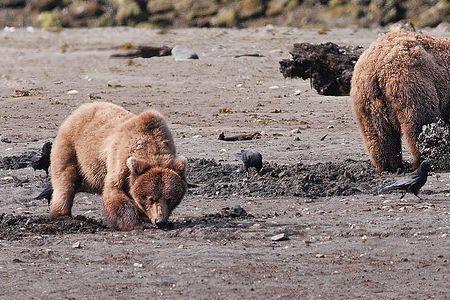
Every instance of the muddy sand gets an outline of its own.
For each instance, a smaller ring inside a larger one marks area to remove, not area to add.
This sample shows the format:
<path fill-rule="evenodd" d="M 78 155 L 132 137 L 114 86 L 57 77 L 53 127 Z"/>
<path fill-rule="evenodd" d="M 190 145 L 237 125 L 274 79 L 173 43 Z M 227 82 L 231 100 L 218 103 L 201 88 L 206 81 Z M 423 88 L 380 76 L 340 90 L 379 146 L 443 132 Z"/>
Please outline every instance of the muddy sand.
<path fill-rule="evenodd" d="M 333 30 L 324 35 L 312 30 L 266 27 L 258 29 L 229 30 L 221 29 L 192 29 L 163 31 L 123 28 L 64 30 L 60 32 L 22 30 L 0 32 L 1 82 L 0 103 L 0 299 L 133 299 L 137 298 L 186 299 L 448 299 L 450 292 L 450 214 L 450 173 L 433 173 L 423 190 L 423 202 L 409 194 L 400 200 L 400 194 L 377 195 L 379 187 L 391 181 L 394 175 L 375 175 L 366 155 L 353 116 L 349 97 L 318 96 L 307 81 L 284 79 L 279 70 L 279 60 L 289 57 L 289 51 L 295 42 L 328 42 L 368 46 L 383 30 Z M 189 158 L 188 179 L 199 186 L 190 190 L 171 218 L 171 226 L 163 231 L 148 225 L 131 232 L 116 232 L 104 227 L 100 195 L 78 194 L 75 202 L 73 219 L 47 220 L 47 201 L 31 199 L 46 185 L 45 171 L 34 171 L 27 165 L 46 141 L 52 140 L 61 121 L 80 104 L 94 100 L 114 102 L 136 113 L 150 107 L 161 110 L 168 118 L 180 154 Z M 193 48 L 201 58 L 194 61 L 175 61 L 172 56 L 128 59 L 109 59 L 120 50 L 112 49 L 125 43 L 172 47 L 178 44 Z M 245 171 L 231 153 L 243 147 L 260 150 L 265 159 L 261 174 Z M 260 132 L 260 139 L 233 142 L 217 140 L 222 131 L 227 135 Z M 289 240 L 273 241 L 270 237 L 285 232 Z M 449 32 L 434 30 L 433 35 L 447 36 Z M 234 57 L 243 54 L 262 54 L 258 56 Z"/>

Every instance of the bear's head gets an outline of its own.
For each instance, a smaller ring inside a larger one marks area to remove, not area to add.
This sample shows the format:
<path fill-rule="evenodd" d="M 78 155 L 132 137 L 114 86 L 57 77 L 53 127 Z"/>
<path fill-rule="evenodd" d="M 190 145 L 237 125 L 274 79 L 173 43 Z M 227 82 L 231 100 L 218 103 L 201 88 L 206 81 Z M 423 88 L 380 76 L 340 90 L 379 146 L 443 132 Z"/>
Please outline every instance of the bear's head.
<path fill-rule="evenodd" d="M 151 222 L 158 227 L 163 227 L 166 223 L 171 213 L 178 205 L 181 201 L 186 191 L 187 187 L 185 172 L 186 164 L 185 158 L 179 157 L 171 157 L 162 161 L 152 163 L 132 157 L 127 158 L 127 166 L 130 171 L 130 185 L 129 192 L 135 204 L 148 218 Z"/>

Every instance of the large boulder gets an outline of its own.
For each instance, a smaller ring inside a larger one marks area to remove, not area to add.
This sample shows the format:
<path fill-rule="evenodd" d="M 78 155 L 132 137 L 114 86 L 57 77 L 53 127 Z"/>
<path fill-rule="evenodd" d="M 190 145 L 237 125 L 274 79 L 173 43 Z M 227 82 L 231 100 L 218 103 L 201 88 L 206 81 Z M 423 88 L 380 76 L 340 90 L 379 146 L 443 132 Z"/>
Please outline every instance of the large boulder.
<path fill-rule="evenodd" d="M 133 25 L 138 23 L 147 19 L 147 13 L 141 9 L 140 3 L 136 1 L 132 0 L 113 0 L 114 5 L 118 8 L 115 16 L 115 20 L 118 25 Z"/>
<path fill-rule="evenodd" d="M 9 8 L 24 7 L 26 4 L 26 0 L 1 0 L 0 3 L 0 8 Z"/>
<path fill-rule="evenodd" d="M 219 10 L 218 14 L 211 18 L 210 23 L 212 26 L 217 27 L 233 27 L 237 25 L 238 21 L 238 16 L 236 10 L 233 8 L 221 8 L 223 9 Z"/>
<path fill-rule="evenodd" d="M 27 5 L 30 10 L 39 12 L 46 11 L 54 9 L 54 8 L 62 5 L 64 3 L 60 0 L 29 0 L 28 5 Z"/>
<path fill-rule="evenodd" d="M 237 10 L 239 15 L 241 19 L 247 19 L 259 16 L 263 14 L 265 9 L 265 1 L 261 0 L 242 0 L 238 2 Z"/>
<path fill-rule="evenodd" d="M 446 0 L 441 0 L 433 6 L 422 13 L 418 16 L 414 22 L 415 25 L 419 27 L 434 27 L 438 25 L 442 22 L 446 22 L 450 21 L 450 1 Z"/>
<path fill-rule="evenodd" d="M 89 18 L 93 17 L 98 16 L 102 13 L 102 9 L 100 5 L 97 1 L 74 1 L 69 5 L 68 10 L 69 16 L 76 19 L 85 18 Z"/>
<path fill-rule="evenodd" d="M 147 6 L 147 11 L 150 15 L 157 14 L 166 13 L 175 9 L 175 2 L 172 0 L 149 0 Z"/>

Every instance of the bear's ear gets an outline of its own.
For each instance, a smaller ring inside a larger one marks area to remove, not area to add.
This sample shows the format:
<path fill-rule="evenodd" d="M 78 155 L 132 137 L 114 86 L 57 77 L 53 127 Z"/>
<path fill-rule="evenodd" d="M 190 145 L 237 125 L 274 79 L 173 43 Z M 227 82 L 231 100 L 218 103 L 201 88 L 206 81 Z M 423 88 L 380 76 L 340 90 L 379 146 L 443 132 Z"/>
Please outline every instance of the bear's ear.
<path fill-rule="evenodd" d="M 149 164 L 144 161 L 137 159 L 131 156 L 127 159 L 126 164 L 132 175 L 140 175 L 144 173 L 145 171 L 149 169 Z"/>
<path fill-rule="evenodd" d="M 186 162 L 187 164 L 186 158 L 185 158 L 182 156 L 177 156 L 177 157 L 173 159 L 171 166 L 172 169 L 177 173 L 184 179 L 185 179 L 186 175 L 185 177 Z"/>

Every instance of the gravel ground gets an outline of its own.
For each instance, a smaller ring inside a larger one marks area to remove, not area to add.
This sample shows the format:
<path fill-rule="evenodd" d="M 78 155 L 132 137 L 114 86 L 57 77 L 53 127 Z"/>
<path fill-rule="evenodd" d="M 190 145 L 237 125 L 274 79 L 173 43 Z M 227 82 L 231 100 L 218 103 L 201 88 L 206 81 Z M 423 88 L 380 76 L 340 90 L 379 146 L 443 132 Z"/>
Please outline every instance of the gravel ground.
<path fill-rule="evenodd" d="M 0 32 L 0 84 L 0 194 L 0 299 L 131 299 L 144 298 L 181 299 L 259 299 L 263 298 L 304 299 L 449 299 L 450 261 L 449 173 L 432 173 L 423 191 L 424 202 L 410 195 L 400 200 L 400 194 L 377 195 L 378 188 L 393 179 L 394 175 L 375 175 L 366 155 L 353 116 L 349 97 L 328 97 L 317 95 L 307 81 L 284 79 L 279 70 L 279 60 L 289 57 L 289 50 L 295 42 L 326 42 L 367 46 L 382 30 L 333 30 L 324 35 L 316 31 L 288 28 L 266 27 L 257 29 L 230 30 L 220 29 L 191 29 L 162 31 L 126 28 L 79 29 L 50 32 L 44 30 Z M 190 190 L 172 217 L 172 226 L 163 231 L 147 226 L 127 233 L 111 231 L 103 225 L 101 197 L 97 195 L 78 194 L 74 206 L 74 219 L 47 221 L 48 203 L 31 199 L 41 191 L 47 180 L 45 172 L 32 170 L 27 164 L 44 143 L 53 139 L 62 120 L 80 104 L 94 100 L 114 102 L 135 113 L 151 107 L 161 110 L 167 117 L 180 154 L 189 158 L 189 180 L 199 186 Z M 201 58 L 194 61 L 175 61 L 171 56 L 129 60 L 108 58 L 124 43 L 173 46 L 178 44 L 193 48 Z M 246 173 L 231 153 L 242 148 L 251 148 L 262 152 L 265 164 L 260 175 L 252 171 Z M 246 141 L 229 142 L 217 140 L 221 131 L 227 135 L 260 132 L 262 138 Z M 284 232 L 289 240 L 272 241 L 271 237 Z M 263 57 L 233 57 L 245 53 L 260 53 Z M 442 37 L 449 34 L 441 29 L 431 32 Z"/>

